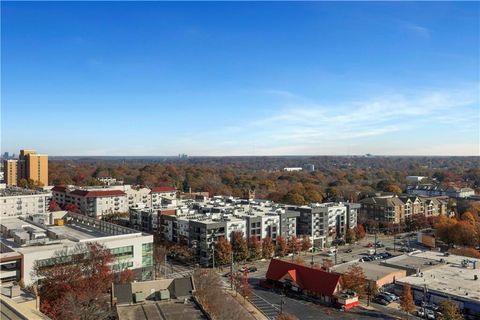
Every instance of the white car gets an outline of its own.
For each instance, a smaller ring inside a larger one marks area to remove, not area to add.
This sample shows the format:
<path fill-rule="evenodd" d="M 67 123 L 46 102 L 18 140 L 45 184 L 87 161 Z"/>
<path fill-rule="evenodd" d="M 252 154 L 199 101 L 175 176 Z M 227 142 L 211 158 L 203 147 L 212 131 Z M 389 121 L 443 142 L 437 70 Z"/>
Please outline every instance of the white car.
<path fill-rule="evenodd" d="M 417 308 L 416 315 L 419 317 L 424 318 L 425 314 L 423 308 Z"/>
<path fill-rule="evenodd" d="M 427 319 L 431 320 L 435 320 L 436 316 L 435 318 L 435 314 L 432 310 L 426 309 L 425 314 L 426 312 Z"/>

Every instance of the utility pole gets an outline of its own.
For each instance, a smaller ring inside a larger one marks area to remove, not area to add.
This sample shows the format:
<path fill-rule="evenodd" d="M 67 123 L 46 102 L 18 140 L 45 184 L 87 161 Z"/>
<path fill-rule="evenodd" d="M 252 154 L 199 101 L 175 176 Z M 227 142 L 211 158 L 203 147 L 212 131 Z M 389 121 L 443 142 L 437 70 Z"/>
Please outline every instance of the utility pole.
<path fill-rule="evenodd" d="M 393 250 L 395 253 L 396 249 L 396 235 L 395 228 L 394 226 L 393 233 Z"/>
<path fill-rule="evenodd" d="M 280 313 L 279 313 L 280 315 L 283 314 L 285 301 L 283 295 L 281 297 L 280 309 Z"/>
<path fill-rule="evenodd" d="M 233 291 L 233 276 L 234 278 L 233 271 L 233 251 L 231 251 L 231 255 L 230 253 L 231 259 L 230 272 L 231 288 Z"/>
<path fill-rule="evenodd" d="M 165 279 L 167 279 L 167 255 L 165 252 L 164 266 L 165 270 L 164 268 L 165 272 L 164 272 L 165 274 Z"/>
<path fill-rule="evenodd" d="M 375 244 L 374 242 L 375 256 L 377 253 L 377 232 L 375 229 L 375 235 L 374 233 L 375 237 Z"/>
<path fill-rule="evenodd" d="M 212 251 L 212 255 L 213 263 L 212 261 L 213 265 L 213 269 L 215 269 L 215 247 L 213 244 Z"/>
<path fill-rule="evenodd" d="M 335 248 L 335 265 L 337 265 L 337 257 L 338 245 L 336 245 Z"/>

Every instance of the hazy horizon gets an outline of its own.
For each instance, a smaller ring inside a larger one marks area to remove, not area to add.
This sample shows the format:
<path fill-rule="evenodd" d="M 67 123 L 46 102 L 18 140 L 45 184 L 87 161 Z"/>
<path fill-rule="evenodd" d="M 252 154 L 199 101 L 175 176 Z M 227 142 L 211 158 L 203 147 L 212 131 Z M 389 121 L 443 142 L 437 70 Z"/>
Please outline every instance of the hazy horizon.
<path fill-rule="evenodd" d="M 478 156 L 480 152 L 480 48 L 480 3 L 474 2 L 212 2 L 2 2 L 2 80 L 1 150 L 17 153 L 20 148 L 30 148 L 54 156 L 154 156 L 186 154 L 190 156 L 274 156 L 291 155 L 348 156 L 369 154 L 399 156 Z"/>

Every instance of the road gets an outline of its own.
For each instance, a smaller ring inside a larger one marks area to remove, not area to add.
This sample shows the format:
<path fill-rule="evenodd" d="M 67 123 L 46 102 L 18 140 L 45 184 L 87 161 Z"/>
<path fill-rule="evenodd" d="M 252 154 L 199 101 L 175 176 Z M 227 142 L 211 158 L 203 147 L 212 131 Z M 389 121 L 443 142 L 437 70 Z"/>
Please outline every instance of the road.
<path fill-rule="evenodd" d="M 256 266 L 258 270 L 256 272 L 250 273 L 248 281 L 252 290 L 252 296 L 250 301 L 270 319 L 275 319 L 282 309 L 292 314 L 302 320 L 319 319 L 406 319 L 405 314 L 392 308 L 383 306 L 373 303 L 371 305 L 375 310 L 360 307 L 347 311 L 341 311 L 334 308 L 317 304 L 313 302 L 282 295 L 273 291 L 265 290 L 259 287 L 259 281 L 264 280 L 268 267 L 269 261 L 257 261 L 246 264 L 249 266 Z M 340 263 L 359 259 L 366 256 L 368 252 L 368 243 L 374 243 L 375 239 L 374 235 L 368 235 L 366 238 L 356 244 L 341 246 L 338 247 L 336 262 Z M 184 276 L 193 274 L 193 266 L 180 265 L 176 263 L 169 262 L 167 266 L 167 276 Z M 310 262 L 321 264 L 324 259 L 329 259 L 335 262 L 335 256 L 328 256 L 325 251 L 313 254 L 309 253 L 302 253 L 297 256 L 301 257 L 308 265 Z M 390 253 L 397 254 L 401 252 L 393 252 L 393 237 L 382 236 L 378 236 L 377 240 L 383 241 L 384 247 L 377 249 L 377 253 L 384 252 L 388 247 Z M 401 247 L 399 241 L 409 241 L 411 247 L 415 247 L 415 242 L 413 237 L 409 237 L 406 234 L 400 235 L 401 239 L 397 238 L 397 249 Z M 222 276 L 231 269 L 228 266 L 222 269 L 217 267 L 217 271 L 222 277 L 224 287 L 230 287 L 228 279 Z M 238 270 L 244 264 L 236 264 L 234 270 Z M 288 260 L 292 260 L 296 257 L 291 256 L 282 258 Z M 344 252 L 348 249 L 352 249 L 350 253 Z"/>

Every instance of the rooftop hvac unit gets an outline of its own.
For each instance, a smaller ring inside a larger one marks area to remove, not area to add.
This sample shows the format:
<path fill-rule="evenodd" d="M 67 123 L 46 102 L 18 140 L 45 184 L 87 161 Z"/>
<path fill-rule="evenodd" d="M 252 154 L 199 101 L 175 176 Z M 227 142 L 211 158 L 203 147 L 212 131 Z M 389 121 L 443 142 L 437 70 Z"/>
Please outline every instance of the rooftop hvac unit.
<path fill-rule="evenodd" d="M 143 292 L 137 292 L 135 293 L 134 294 L 134 302 L 137 303 L 145 301 L 145 297 Z"/>

